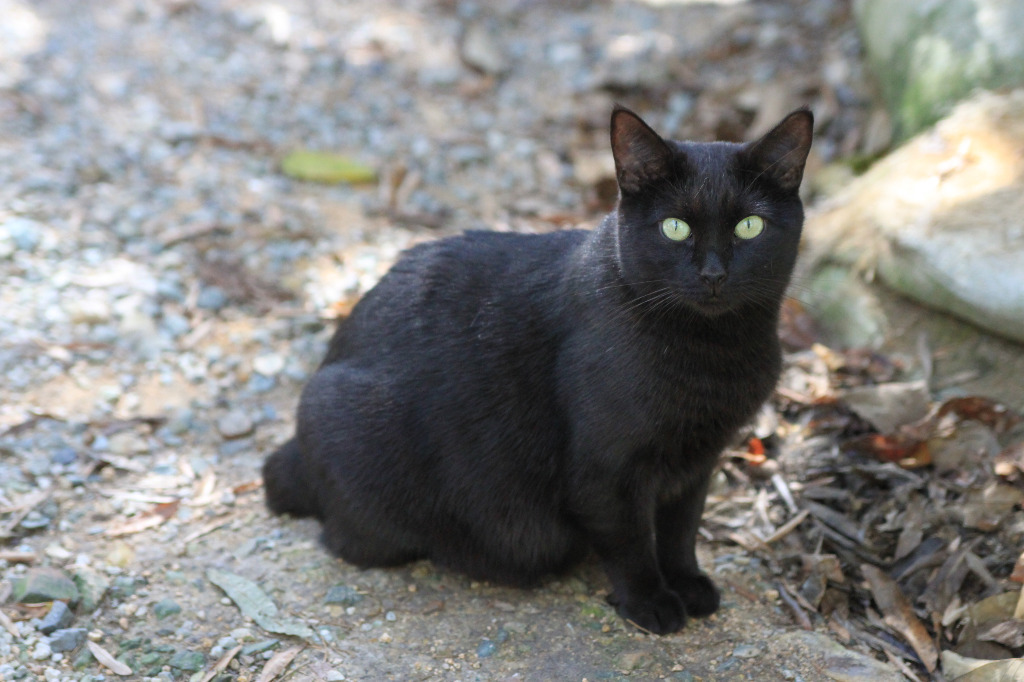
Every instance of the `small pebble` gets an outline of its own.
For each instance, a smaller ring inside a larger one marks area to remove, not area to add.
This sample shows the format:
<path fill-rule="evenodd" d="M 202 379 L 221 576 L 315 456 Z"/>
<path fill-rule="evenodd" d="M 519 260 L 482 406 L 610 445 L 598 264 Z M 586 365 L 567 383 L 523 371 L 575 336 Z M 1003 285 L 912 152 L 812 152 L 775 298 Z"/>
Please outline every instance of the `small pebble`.
<path fill-rule="evenodd" d="M 87 635 L 87 630 L 84 628 L 67 628 L 54 631 L 49 638 L 49 644 L 52 651 L 57 652 L 67 652 L 76 649 L 84 643 Z"/>
<path fill-rule="evenodd" d="M 175 653 L 168 662 L 168 665 L 173 668 L 184 671 L 193 672 L 201 670 L 205 664 L 205 657 L 202 653 L 188 650 L 183 650 Z"/>
<path fill-rule="evenodd" d="M 45 640 L 40 640 L 35 646 L 31 652 L 31 656 L 34 660 L 39 661 L 49 659 L 52 654 L 53 653 L 49 643 Z"/>
<path fill-rule="evenodd" d="M 285 360 L 281 355 L 274 353 L 261 355 L 253 359 L 253 369 L 260 374 L 269 377 L 275 376 L 283 370 L 285 365 Z"/>
<path fill-rule="evenodd" d="M 242 437 L 248 435 L 253 432 L 254 426 L 253 421 L 246 413 L 239 410 L 232 410 L 217 420 L 217 428 L 220 434 L 226 439 L 233 439 Z"/>
<path fill-rule="evenodd" d="M 361 602 L 364 597 L 353 588 L 346 585 L 336 585 L 329 589 L 323 603 L 330 604 L 339 604 L 345 606 L 353 606 Z"/>
<path fill-rule="evenodd" d="M 224 291 L 218 287 L 214 286 L 207 286 L 202 289 L 197 298 L 196 305 L 201 308 L 216 311 L 221 309 L 228 303 L 228 298 Z"/>
<path fill-rule="evenodd" d="M 182 609 L 180 605 L 172 599 L 167 598 L 153 605 L 152 609 L 158 620 L 162 620 L 170 616 L 181 612 Z"/>
<path fill-rule="evenodd" d="M 44 634 L 50 634 L 57 630 L 68 627 L 72 623 L 74 616 L 68 606 L 63 601 L 54 601 L 46 615 L 41 621 L 37 629 Z"/>
<path fill-rule="evenodd" d="M 477 656 L 480 658 L 487 658 L 493 655 L 497 651 L 498 647 L 494 642 L 489 639 L 484 639 L 478 646 L 476 650 Z"/>

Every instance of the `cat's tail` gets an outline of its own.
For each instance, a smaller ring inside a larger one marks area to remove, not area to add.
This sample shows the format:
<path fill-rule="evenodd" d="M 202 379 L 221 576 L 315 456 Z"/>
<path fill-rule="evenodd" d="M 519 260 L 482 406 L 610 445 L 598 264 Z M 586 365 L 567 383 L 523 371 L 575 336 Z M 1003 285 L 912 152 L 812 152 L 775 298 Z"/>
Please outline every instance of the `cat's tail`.
<path fill-rule="evenodd" d="M 319 516 L 320 512 L 316 503 L 315 486 L 310 485 L 306 472 L 300 448 L 296 438 L 292 438 L 284 444 L 267 459 L 262 469 L 266 502 L 271 512 L 275 514 L 287 513 L 296 516 Z"/>

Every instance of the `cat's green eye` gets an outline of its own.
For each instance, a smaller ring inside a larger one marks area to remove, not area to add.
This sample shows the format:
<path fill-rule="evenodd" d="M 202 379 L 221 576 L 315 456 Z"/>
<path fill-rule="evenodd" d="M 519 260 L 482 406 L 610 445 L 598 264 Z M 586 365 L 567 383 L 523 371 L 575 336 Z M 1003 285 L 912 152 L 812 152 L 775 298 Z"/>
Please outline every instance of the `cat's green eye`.
<path fill-rule="evenodd" d="M 665 237 L 674 241 L 682 241 L 688 238 L 691 233 L 691 228 L 686 222 L 677 218 L 666 218 L 661 223 L 661 230 Z"/>
<path fill-rule="evenodd" d="M 755 238 L 763 232 L 764 228 L 764 221 L 760 216 L 753 215 L 745 218 L 735 225 L 735 235 L 741 239 L 747 240 Z"/>

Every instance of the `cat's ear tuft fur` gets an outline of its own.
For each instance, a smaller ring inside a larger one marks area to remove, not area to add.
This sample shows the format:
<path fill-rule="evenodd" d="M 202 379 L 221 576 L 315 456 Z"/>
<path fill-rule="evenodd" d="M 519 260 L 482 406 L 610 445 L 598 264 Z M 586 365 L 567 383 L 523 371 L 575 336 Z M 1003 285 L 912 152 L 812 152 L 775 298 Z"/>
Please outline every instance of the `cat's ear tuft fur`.
<path fill-rule="evenodd" d="M 667 143 L 637 115 L 624 107 L 617 105 L 612 112 L 611 123 L 611 143 L 615 164 L 617 180 L 621 191 L 625 194 L 637 193 L 645 182 L 649 182 L 665 176 L 669 171 L 672 152 Z"/>
<path fill-rule="evenodd" d="M 780 188 L 786 191 L 795 192 L 799 187 L 812 141 L 813 129 L 813 116 L 809 109 L 803 108 L 792 112 L 764 136 L 748 145 L 744 155 L 746 162 L 752 171 L 775 182 Z"/>

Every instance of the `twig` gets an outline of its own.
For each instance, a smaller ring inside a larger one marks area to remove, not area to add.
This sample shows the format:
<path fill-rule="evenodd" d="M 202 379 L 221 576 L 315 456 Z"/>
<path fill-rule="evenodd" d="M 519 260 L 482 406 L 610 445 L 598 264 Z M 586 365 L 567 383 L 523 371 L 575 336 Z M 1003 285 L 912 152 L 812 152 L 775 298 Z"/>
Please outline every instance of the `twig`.
<path fill-rule="evenodd" d="M 787 535 L 795 529 L 809 516 L 810 512 L 806 509 L 804 509 L 791 519 L 781 526 L 764 541 L 767 546 L 779 540 Z"/>
<path fill-rule="evenodd" d="M 783 602 L 791 612 L 798 624 L 805 630 L 812 630 L 813 626 L 809 617 L 788 590 L 782 583 L 777 583 L 779 595 Z"/>
<path fill-rule="evenodd" d="M 10 550 L 0 550 L 0 560 L 6 561 L 10 563 L 15 563 L 30 564 L 35 562 L 38 557 L 34 552 L 22 552 Z"/>
<path fill-rule="evenodd" d="M 772 474 L 771 481 L 789 510 L 791 514 L 796 514 L 799 510 L 787 483 L 779 473 Z"/>
<path fill-rule="evenodd" d="M 7 615 L 0 609 L 0 623 L 6 631 L 16 638 L 20 638 L 21 634 Z"/>

